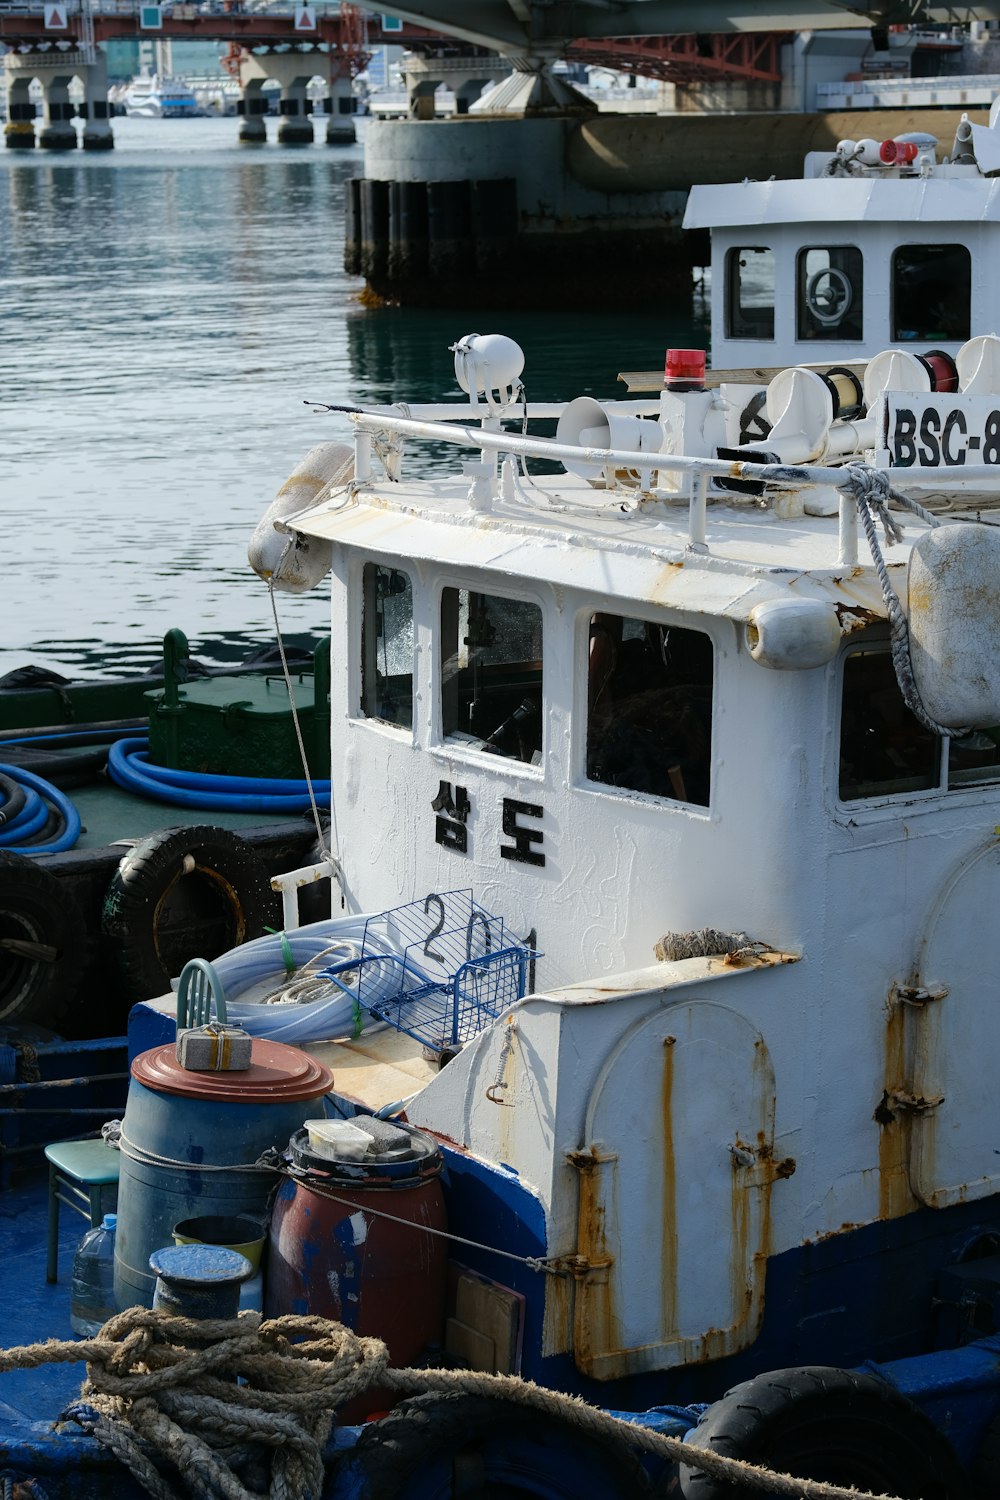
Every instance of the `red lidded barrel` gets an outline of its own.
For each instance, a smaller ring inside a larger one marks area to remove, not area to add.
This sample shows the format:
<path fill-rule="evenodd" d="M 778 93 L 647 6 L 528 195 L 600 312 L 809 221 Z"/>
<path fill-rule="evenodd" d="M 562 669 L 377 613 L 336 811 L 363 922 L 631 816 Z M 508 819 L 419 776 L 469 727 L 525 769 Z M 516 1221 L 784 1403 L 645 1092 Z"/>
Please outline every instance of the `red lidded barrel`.
<path fill-rule="evenodd" d="M 441 1180 L 442 1154 L 432 1138 L 412 1127 L 360 1115 L 349 1123 L 372 1134 L 372 1145 L 350 1159 L 315 1155 L 305 1130 L 298 1131 L 289 1143 L 293 1162 L 307 1177 L 283 1182 L 274 1204 L 271 1224 L 265 1308 L 269 1318 L 288 1313 L 310 1313 L 342 1322 L 360 1336 L 374 1336 L 385 1340 L 393 1366 L 406 1366 L 418 1360 L 430 1345 L 443 1343 L 445 1309 L 447 1242 L 443 1235 L 426 1232 L 447 1228 Z"/>

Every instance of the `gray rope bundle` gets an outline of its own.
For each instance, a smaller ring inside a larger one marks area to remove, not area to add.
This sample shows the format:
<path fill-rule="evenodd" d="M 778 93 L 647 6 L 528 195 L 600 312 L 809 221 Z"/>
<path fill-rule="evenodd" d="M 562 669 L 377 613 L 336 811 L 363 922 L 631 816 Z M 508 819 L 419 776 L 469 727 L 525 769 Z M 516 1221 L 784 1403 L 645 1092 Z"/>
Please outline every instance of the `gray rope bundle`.
<path fill-rule="evenodd" d="M 649 1454 L 698 1469 L 712 1477 L 792 1500 L 857 1500 L 868 1492 L 775 1472 L 614 1417 L 580 1400 L 511 1376 L 452 1370 L 389 1369 L 387 1347 L 378 1339 L 359 1338 L 339 1324 L 314 1316 L 286 1316 L 266 1321 L 256 1312 L 243 1312 L 234 1320 L 198 1321 L 133 1307 L 109 1320 L 96 1338 L 79 1341 L 50 1341 L 0 1352 L 0 1371 L 87 1360 L 87 1377 L 80 1395 L 89 1410 L 71 1413 L 129 1469 L 155 1500 L 180 1500 L 157 1466 L 156 1459 L 169 1461 L 182 1475 L 189 1494 L 213 1500 L 319 1500 L 324 1482 L 323 1452 L 337 1408 L 376 1385 L 405 1395 L 456 1391 L 528 1408 L 598 1437 L 612 1435 Z M 271 1452 L 266 1491 L 249 1487 L 236 1471 L 264 1449 Z M 880 1494 L 870 1500 L 897 1500 Z"/>
<path fill-rule="evenodd" d="M 709 928 L 688 931 L 667 933 L 654 945 L 654 955 L 660 962 L 721 955 L 732 956 L 761 951 L 766 945 L 753 939 L 745 932 L 729 933 Z"/>
<path fill-rule="evenodd" d="M 906 706 L 924 727 L 939 737 L 960 737 L 969 731 L 965 728 L 949 728 L 932 719 L 925 710 L 913 675 L 908 624 L 899 599 L 892 586 L 877 535 L 877 523 L 882 525 L 887 547 L 902 539 L 902 528 L 889 513 L 888 504 L 890 499 L 934 528 L 940 524 L 937 518 L 916 502 L 892 487 L 887 473 L 860 463 L 846 465 L 845 478 L 837 487 L 839 492 L 855 501 L 881 586 L 890 626 L 891 655 L 896 676 Z"/>

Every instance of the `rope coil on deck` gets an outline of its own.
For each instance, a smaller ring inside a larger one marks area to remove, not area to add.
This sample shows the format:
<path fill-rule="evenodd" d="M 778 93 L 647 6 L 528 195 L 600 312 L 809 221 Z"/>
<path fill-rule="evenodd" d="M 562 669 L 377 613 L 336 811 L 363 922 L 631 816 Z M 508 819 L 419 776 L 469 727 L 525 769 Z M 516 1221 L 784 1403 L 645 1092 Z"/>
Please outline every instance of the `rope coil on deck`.
<path fill-rule="evenodd" d="M 324 1480 L 323 1449 L 332 1428 L 335 1410 L 375 1385 L 406 1396 L 435 1391 L 461 1393 L 496 1399 L 571 1423 L 583 1434 L 613 1435 L 656 1457 L 690 1465 L 713 1477 L 793 1500 L 856 1500 L 867 1492 L 779 1473 L 693 1445 L 612 1416 L 579 1400 L 511 1376 L 449 1370 L 389 1369 L 387 1347 L 379 1339 L 359 1338 L 341 1325 L 315 1316 L 286 1316 L 264 1321 L 259 1312 L 244 1312 L 232 1320 L 200 1321 L 134 1307 L 110 1319 L 97 1337 L 80 1341 L 49 1341 L 0 1352 L 0 1371 L 87 1360 L 87 1376 L 78 1405 L 66 1412 L 120 1460 L 156 1500 L 180 1500 L 157 1466 L 157 1458 L 178 1469 L 190 1494 L 227 1500 L 319 1500 Z M 266 1489 L 250 1488 L 239 1471 L 260 1462 L 261 1450 L 270 1455 Z"/>

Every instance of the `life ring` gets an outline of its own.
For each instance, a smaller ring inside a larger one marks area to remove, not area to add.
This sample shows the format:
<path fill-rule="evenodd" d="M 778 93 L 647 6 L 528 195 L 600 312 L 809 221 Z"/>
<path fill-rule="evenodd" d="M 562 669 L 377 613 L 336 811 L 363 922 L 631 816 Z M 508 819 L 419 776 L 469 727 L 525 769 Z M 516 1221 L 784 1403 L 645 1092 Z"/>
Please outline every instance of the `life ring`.
<path fill-rule="evenodd" d="M 831 266 L 815 271 L 808 279 L 805 290 L 805 301 L 809 312 L 820 325 L 832 327 L 840 323 L 847 314 L 853 302 L 853 286 L 846 273 L 836 267 Z M 824 296 L 819 292 L 824 280 L 829 283 Z"/>
<path fill-rule="evenodd" d="M 969 1492 L 954 1452 L 927 1416 L 896 1389 L 875 1376 L 822 1365 L 769 1371 L 735 1387 L 709 1408 L 686 1441 L 715 1453 L 763 1465 L 775 1471 L 900 1497 L 904 1500 L 958 1500 Z M 760 1491 L 712 1478 L 688 1465 L 680 1465 L 678 1479 L 683 1500 L 731 1500 L 760 1495 Z"/>
<path fill-rule="evenodd" d="M 49 1025 L 58 1020 L 74 998 L 84 966 L 85 925 L 72 893 L 66 885 L 30 858 L 0 850 L 0 1026 L 29 1021 Z"/>
<path fill-rule="evenodd" d="M 171 981 L 191 957 L 212 958 L 261 934 L 278 909 L 265 868 L 251 846 L 227 829 L 206 825 L 163 830 L 137 843 L 121 862 L 104 898 L 101 931 L 112 943 L 129 1000 L 136 1001 L 167 993 Z"/>
<path fill-rule="evenodd" d="M 451 1392 L 419 1396 L 403 1402 L 380 1419 L 366 1424 L 348 1464 L 360 1500 L 449 1500 L 456 1494 L 502 1494 L 516 1500 L 641 1500 L 651 1494 L 651 1486 L 634 1452 L 616 1438 L 597 1441 L 567 1420 L 492 1398 Z"/>

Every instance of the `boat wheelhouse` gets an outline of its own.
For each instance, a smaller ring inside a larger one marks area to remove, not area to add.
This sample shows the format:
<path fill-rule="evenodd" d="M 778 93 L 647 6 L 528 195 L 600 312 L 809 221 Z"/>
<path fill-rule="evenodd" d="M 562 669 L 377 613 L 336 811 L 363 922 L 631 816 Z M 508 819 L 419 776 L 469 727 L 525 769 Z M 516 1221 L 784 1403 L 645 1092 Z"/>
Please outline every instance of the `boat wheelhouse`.
<path fill-rule="evenodd" d="M 935 138 L 922 134 L 904 134 L 886 141 L 842 141 L 835 153 L 809 152 L 802 180 L 763 180 L 692 188 L 684 220 L 686 229 L 709 229 L 711 236 L 713 363 L 718 367 L 779 367 L 808 362 L 853 363 L 888 347 L 903 346 L 920 355 L 939 348 L 953 354 L 971 335 L 1000 329 L 1000 294 L 991 271 L 1000 221 L 1000 182 L 991 175 L 1000 164 L 997 104 L 992 106 L 989 128 L 963 121 L 944 159 Z"/>

